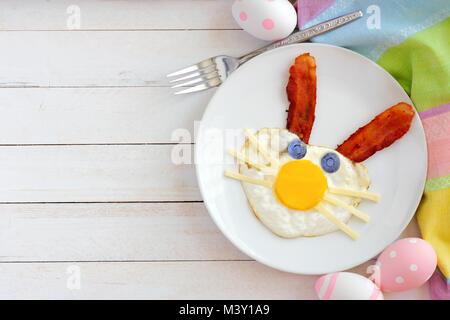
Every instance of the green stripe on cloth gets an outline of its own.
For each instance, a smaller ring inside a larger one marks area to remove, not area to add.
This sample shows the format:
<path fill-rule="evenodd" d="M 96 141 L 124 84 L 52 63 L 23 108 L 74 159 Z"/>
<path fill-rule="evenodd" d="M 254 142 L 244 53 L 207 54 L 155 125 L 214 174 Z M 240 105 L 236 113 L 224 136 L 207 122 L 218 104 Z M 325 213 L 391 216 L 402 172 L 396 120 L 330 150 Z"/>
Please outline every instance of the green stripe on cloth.
<path fill-rule="evenodd" d="M 385 51 L 378 62 L 383 67 L 395 77 L 411 97 L 421 116 L 427 136 L 429 159 L 428 173 L 431 178 L 426 181 L 425 192 L 417 212 L 418 223 L 422 235 L 425 240 L 431 243 L 438 256 L 438 265 L 445 277 L 450 278 L 450 235 L 448 231 L 450 226 L 449 212 L 450 204 L 450 176 L 448 171 L 449 141 L 447 119 L 448 112 L 445 107 L 450 101 L 450 17 L 425 30 L 412 35 L 399 45 L 390 48 Z"/>
<path fill-rule="evenodd" d="M 419 112 L 427 110 L 435 106 L 441 105 L 450 101 L 450 18 L 448 18 L 425 30 L 415 34 L 399 45 L 388 49 L 377 62 L 396 78 L 410 96 Z"/>
<path fill-rule="evenodd" d="M 433 191 L 445 189 L 450 187 L 450 175 L 448 176 L 430 179 L 426 181 L 425 187 L 425 191 Z"/>

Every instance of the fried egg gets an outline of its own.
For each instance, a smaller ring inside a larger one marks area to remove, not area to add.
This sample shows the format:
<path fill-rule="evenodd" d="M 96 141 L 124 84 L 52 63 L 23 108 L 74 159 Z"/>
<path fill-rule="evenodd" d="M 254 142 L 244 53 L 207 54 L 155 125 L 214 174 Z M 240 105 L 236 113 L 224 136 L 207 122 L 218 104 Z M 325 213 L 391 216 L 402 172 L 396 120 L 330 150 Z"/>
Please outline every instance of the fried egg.
<path fill-rule="evenodd" d="M 248 132 L 245 142 L 240 151 L 230 152 L 240 161 L 238 173 L 225 172 L 227 176 L 240 180 L 251 208 L 258 219 L 269 229 L 280 237 L 288 238 L 323 235 L 340 229 L 356 240 L 359 235 L 346 225 L 351 216 L 355 215 L 368 223 L 370 217 L 356 208 L 363 198 L 378 201 L 378 196 L 367 191 L 370 184 L 370 180 L 367 169 L 361 164 L 355 163 L 332 149 L 319 146 L 307 145 L 300 142 L 298 136 L 285 129 L 271 129 L 265 128 L 254 133 Z M 304 145 L 295 145 L 296 141 Z"/>

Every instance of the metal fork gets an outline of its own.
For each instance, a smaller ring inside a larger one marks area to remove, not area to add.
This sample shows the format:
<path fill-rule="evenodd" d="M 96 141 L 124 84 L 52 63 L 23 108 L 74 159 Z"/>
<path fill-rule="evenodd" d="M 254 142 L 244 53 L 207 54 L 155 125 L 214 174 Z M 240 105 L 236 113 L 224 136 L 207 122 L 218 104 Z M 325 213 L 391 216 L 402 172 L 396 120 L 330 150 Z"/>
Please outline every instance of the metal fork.
<path fill-rule="evenodd" d="M 256 56 L 273 49 L 291 44 L 303 42 L 311 38 L 337 28 L 358 19 L 363 16 L 363 11 L 358 11 L 345 15 L 341 16 L 337 18 L 329 20 L 293 34 L 286 38 L 268 45 L 238 58 L 225 55 L 221 55 L 209 58 L 198 63 L 167 75 L 168 78 L 173 78 L 168 82 L 176 84 L 171 88 L 178 88 L 192 86 L 188 88 L 174 93 L 177 94 L 185 94 L 204 90 L 221 85 L 232 72 L 236 70 L 239 66 L 248 61 Z"/>

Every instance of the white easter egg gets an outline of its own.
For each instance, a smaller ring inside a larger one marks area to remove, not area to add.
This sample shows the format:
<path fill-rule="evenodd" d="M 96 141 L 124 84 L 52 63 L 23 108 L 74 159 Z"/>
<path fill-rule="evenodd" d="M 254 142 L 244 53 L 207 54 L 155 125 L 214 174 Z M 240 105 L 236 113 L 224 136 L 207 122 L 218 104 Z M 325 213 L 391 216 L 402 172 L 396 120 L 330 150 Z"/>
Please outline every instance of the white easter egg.
<path fill-rule="evenodd" d="M 318 279 L 315 285 L 315 289 L 320 300 L 384 300 L 384 296 L 378 287 L 369 279 L 355 273 L 343 272 L 339 272 L 337 273 L 327 274 Z"/>
<path fill-rule="evenodd" d="M 271 41 L 282 39 L 291 34 L 297 24 L 297 16 L 296 11 L 292 4 L 287 0 L 236 0 L 232 7 L 232 13 L 234 18 L 241 28 L 250 34 L 259 39 Z"/>

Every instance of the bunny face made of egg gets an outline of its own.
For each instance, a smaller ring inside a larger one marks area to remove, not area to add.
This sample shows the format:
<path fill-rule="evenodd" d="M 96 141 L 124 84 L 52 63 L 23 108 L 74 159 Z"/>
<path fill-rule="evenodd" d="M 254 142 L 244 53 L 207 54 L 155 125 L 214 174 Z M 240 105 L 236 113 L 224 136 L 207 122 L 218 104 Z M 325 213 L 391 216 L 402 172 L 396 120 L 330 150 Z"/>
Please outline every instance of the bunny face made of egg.
<path fill-rule="evenodd" d="M 301 236 L 319 236 L 339 229 L 335 222 L 331 221 L 316 209 L 319 204 L 325 210 L 332 213 L 336 220 L 345 224 L 353 214 L 347 210 L 351 207 L 354 212 L 362 199 L 339 195 L 327 195 L 326 199 L 340 203 L 343 207 L 335 206 L 331 203 L 323 201 L 324 194 L 334 188 L 343 188 L 363 192 L 367 191 L 370 184 L 370 179 L 366 168 L 361 164 L 354 163 L 334 150 L 324 147 L 308 145 L 301 142 L 297 136 L 285 129 L 266 129 L 258 130 L 254 135 L 260 148 L 253 148 L 249 137 L 240 151 L 253 164 L 269 165 L 267 159 L 261 151 L 261 147 L 267 150 L 276 161 L 270 165 L 270 171 L 247 163 L 240 164 L 239 171 L 243 175 L 256 179 L 271 179 L 274 185 L 272 189 L 259 185 L 243 182 L 244 191 L 255 214 L 273 233 L 285 238 L 293 238 Z M 363 213 L 359 212 L 364 219 L 368 220 L 368 216 Z M 355 233 L 350 235 L 356 237 Z"/>

